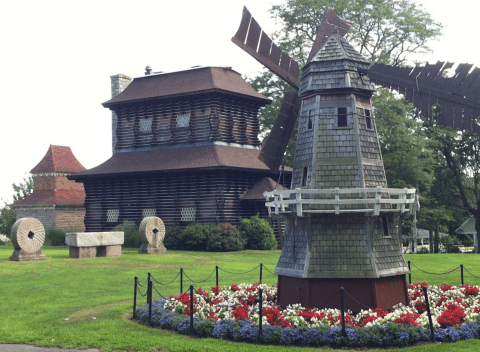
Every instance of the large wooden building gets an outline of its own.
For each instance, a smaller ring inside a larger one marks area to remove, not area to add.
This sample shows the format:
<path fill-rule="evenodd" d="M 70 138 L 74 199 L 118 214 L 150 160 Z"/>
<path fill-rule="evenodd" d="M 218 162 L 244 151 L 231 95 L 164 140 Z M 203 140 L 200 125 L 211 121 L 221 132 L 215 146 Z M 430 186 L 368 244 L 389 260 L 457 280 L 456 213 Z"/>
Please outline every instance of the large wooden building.
<path fill-rule="evenodd" d="M 86 196 L 85 206 L 86 210 L 85 225 L 87 231 L 106 231 L 126 220 L 138 223 L 146 216 L 160 216 L 167 226 L 185 225 L 191 222 L 212 223 L 238 223 L 239 218 L 249 217 L 258 213 L 268 219 L 263 192 L 275 189 L 285 189 L 272 180 L 279 177 L 258 159 L 260 142 L 258 138 L 259 126 L 257 115 L 259 109 L 271 101 L 253 89 L 232 68 L 214 67 L 202 67 L 185 71 L 162 74 L 145 75 L 132 81 L 124 75 L 112 76 L 112 99 L 102 104 L 113 112 L 112 138 L 113 142 L 113 156 L 102 164 L 92 169 L 68 176 L 73 180 L 82 182 L 85 186 Z M 284 179 L 289 185 L 291 172 L 287 172 Z"/>

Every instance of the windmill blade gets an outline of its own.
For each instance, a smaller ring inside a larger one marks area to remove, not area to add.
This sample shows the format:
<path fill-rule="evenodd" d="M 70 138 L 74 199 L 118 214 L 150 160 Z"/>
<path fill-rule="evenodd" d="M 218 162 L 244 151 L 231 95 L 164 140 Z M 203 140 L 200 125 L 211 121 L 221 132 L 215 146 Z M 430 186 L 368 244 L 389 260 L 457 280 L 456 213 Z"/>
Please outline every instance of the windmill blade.
<path fill-rule="evenodd" d="M 480 114 L 480 68 L 472 69 L 473 65 L 467 64 L 459 64 L 453 77 L 444 77 L 444 70 L 453 67 L 453 63 L 438 62 L 434 65 L 427 65 L 423 67 L 405 68 L 380 64 L 376 64 L 370 68 L 368 75 L 373 82 L 383 87 L 394 89 L 405 95 L 406 99 L 412 101 L 416 107 L 420 109 L 424 116 L 432 119 L 432 104 L 439 104 L 442 108 L 442 113 L 435 117 L 439 124 L 456 128 L 480 133 L 480 124 L 475 120 Z"/>
<path fill-rule="evenodd" d="M 330 9 L 325 12 L 320 25 L 318 28 L 316 38 L 313 45 L 307 61 L 308 63 L 325 43 L 328 38 L 333 32 L 333 31 L 336 26 L 340 35 L 343 36 L 348 32 L 353 23 L 342 18 L 337 15 Z"/>
<path fill-rule="evenodd" d="M 259 159 L 265 163 L 272 171 L 276 173 L 281 165 L 286 148 L 294 130 L 297 114 L 300 108 L 300 99 L 298 99 L 297 93 L 293 91 L 285 93 L 283 102 L 278 115 L 268 137 L 261 150 Z"/>
<path fill-rule="evenodd" d="M 268 36 L 261 28 L 252 16 L 246 7 L 244 6 L 242 18 L 239 28 L 232 41 L 241 48 L 248 53 L 258 61 L 291 85 L 293 87 L 298 90 L 300 85 L 299 74 L 299 64 L 287 54 L 277 47 Z"/>

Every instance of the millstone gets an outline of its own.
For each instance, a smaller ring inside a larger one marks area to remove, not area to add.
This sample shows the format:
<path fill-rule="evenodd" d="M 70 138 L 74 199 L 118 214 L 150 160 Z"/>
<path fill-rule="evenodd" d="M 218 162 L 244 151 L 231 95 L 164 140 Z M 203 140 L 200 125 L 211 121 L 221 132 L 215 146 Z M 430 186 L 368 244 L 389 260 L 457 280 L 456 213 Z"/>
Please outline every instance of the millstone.
<path fill-rule="evenodd" d="M 157 246 L 159 244 L 163 242 L 165 235 L 165 227 L 163 222 L 160 218 L 156 217 L 146 217 L 141 222 L 139 230 L 141 239 L 143 243 L 148 243 L 153 246 Z"/>
<path fill-rule="evenodd" d="M 34 253 L 40 250 L 44 243 L 45 239 L 45 231 L 43 226 L 41 222 L 34 218 L 22 218 L 17 220 L 13 226 L 11 232 L 11 240 L 13 245 L 16 250 L 23 250 L 24 253 Z"/>

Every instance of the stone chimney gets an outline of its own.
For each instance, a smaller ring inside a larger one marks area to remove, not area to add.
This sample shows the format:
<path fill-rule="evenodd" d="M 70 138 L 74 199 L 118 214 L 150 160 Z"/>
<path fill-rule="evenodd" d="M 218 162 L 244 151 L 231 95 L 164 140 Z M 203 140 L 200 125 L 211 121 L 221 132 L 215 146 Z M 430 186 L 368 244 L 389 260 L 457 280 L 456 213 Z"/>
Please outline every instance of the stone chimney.
<path fill-rule="evenodd" d="M 111 80 L 111 87 L 112 99 L 118 95 L 124 90 L 125 90 L 132 80 L 131 78 L 125 75 L 121 74 L 110 76 Z M 116 113 L 112 110 L 112 152 L 114 153 L 115 147 L 117 143 L 117 134 L 116 132 L 118 119 Z"/>

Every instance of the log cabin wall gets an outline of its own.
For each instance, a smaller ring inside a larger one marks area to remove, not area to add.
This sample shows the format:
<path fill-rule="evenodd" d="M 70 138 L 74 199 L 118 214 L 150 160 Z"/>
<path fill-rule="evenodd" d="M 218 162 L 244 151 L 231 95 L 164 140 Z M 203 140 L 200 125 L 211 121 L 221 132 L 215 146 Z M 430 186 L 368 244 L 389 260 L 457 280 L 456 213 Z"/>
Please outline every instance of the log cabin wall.
<path fill-rule="evenodd" d="M 264 218 L 268 217 L 264 202 L 241 202 L 240 197 L 253 186 L 254 182 L 267 174 L 223 169 L 225 170 L 204 170 L 150 174 L 142 174 L 131 176 L 105 177 L 85 180 L 86 198 L 85 205 L 86 209 L 85 226 L 88 232 L 108 231 L 117 225 L 127 220 L 139 224 L 145 216 L 157 216 L 163 219 L 166 226 L 181 225 L 186 225 L 191 222 L 210 223 L 217 224 L 226 222 L 238 225 L 239 218 L 247 218 L 258 213 Z"/>
<path fill-rule="evenodd" d="M 213 141 L 246 145 L 257 147 L 261 144 L 258 138 L 259 128 L 257 117 L 258 111 L 264 104 L 254 100 L 221 93 L 209 93 L 165 99 L 151 100 L 147 102 L 123 104 L 112 108 L 118 118 L 116 135 L 117 141 L 115 152 L 125 152 L 137 150 L 146 150 L 171 145 L 200 143 Z"/>

